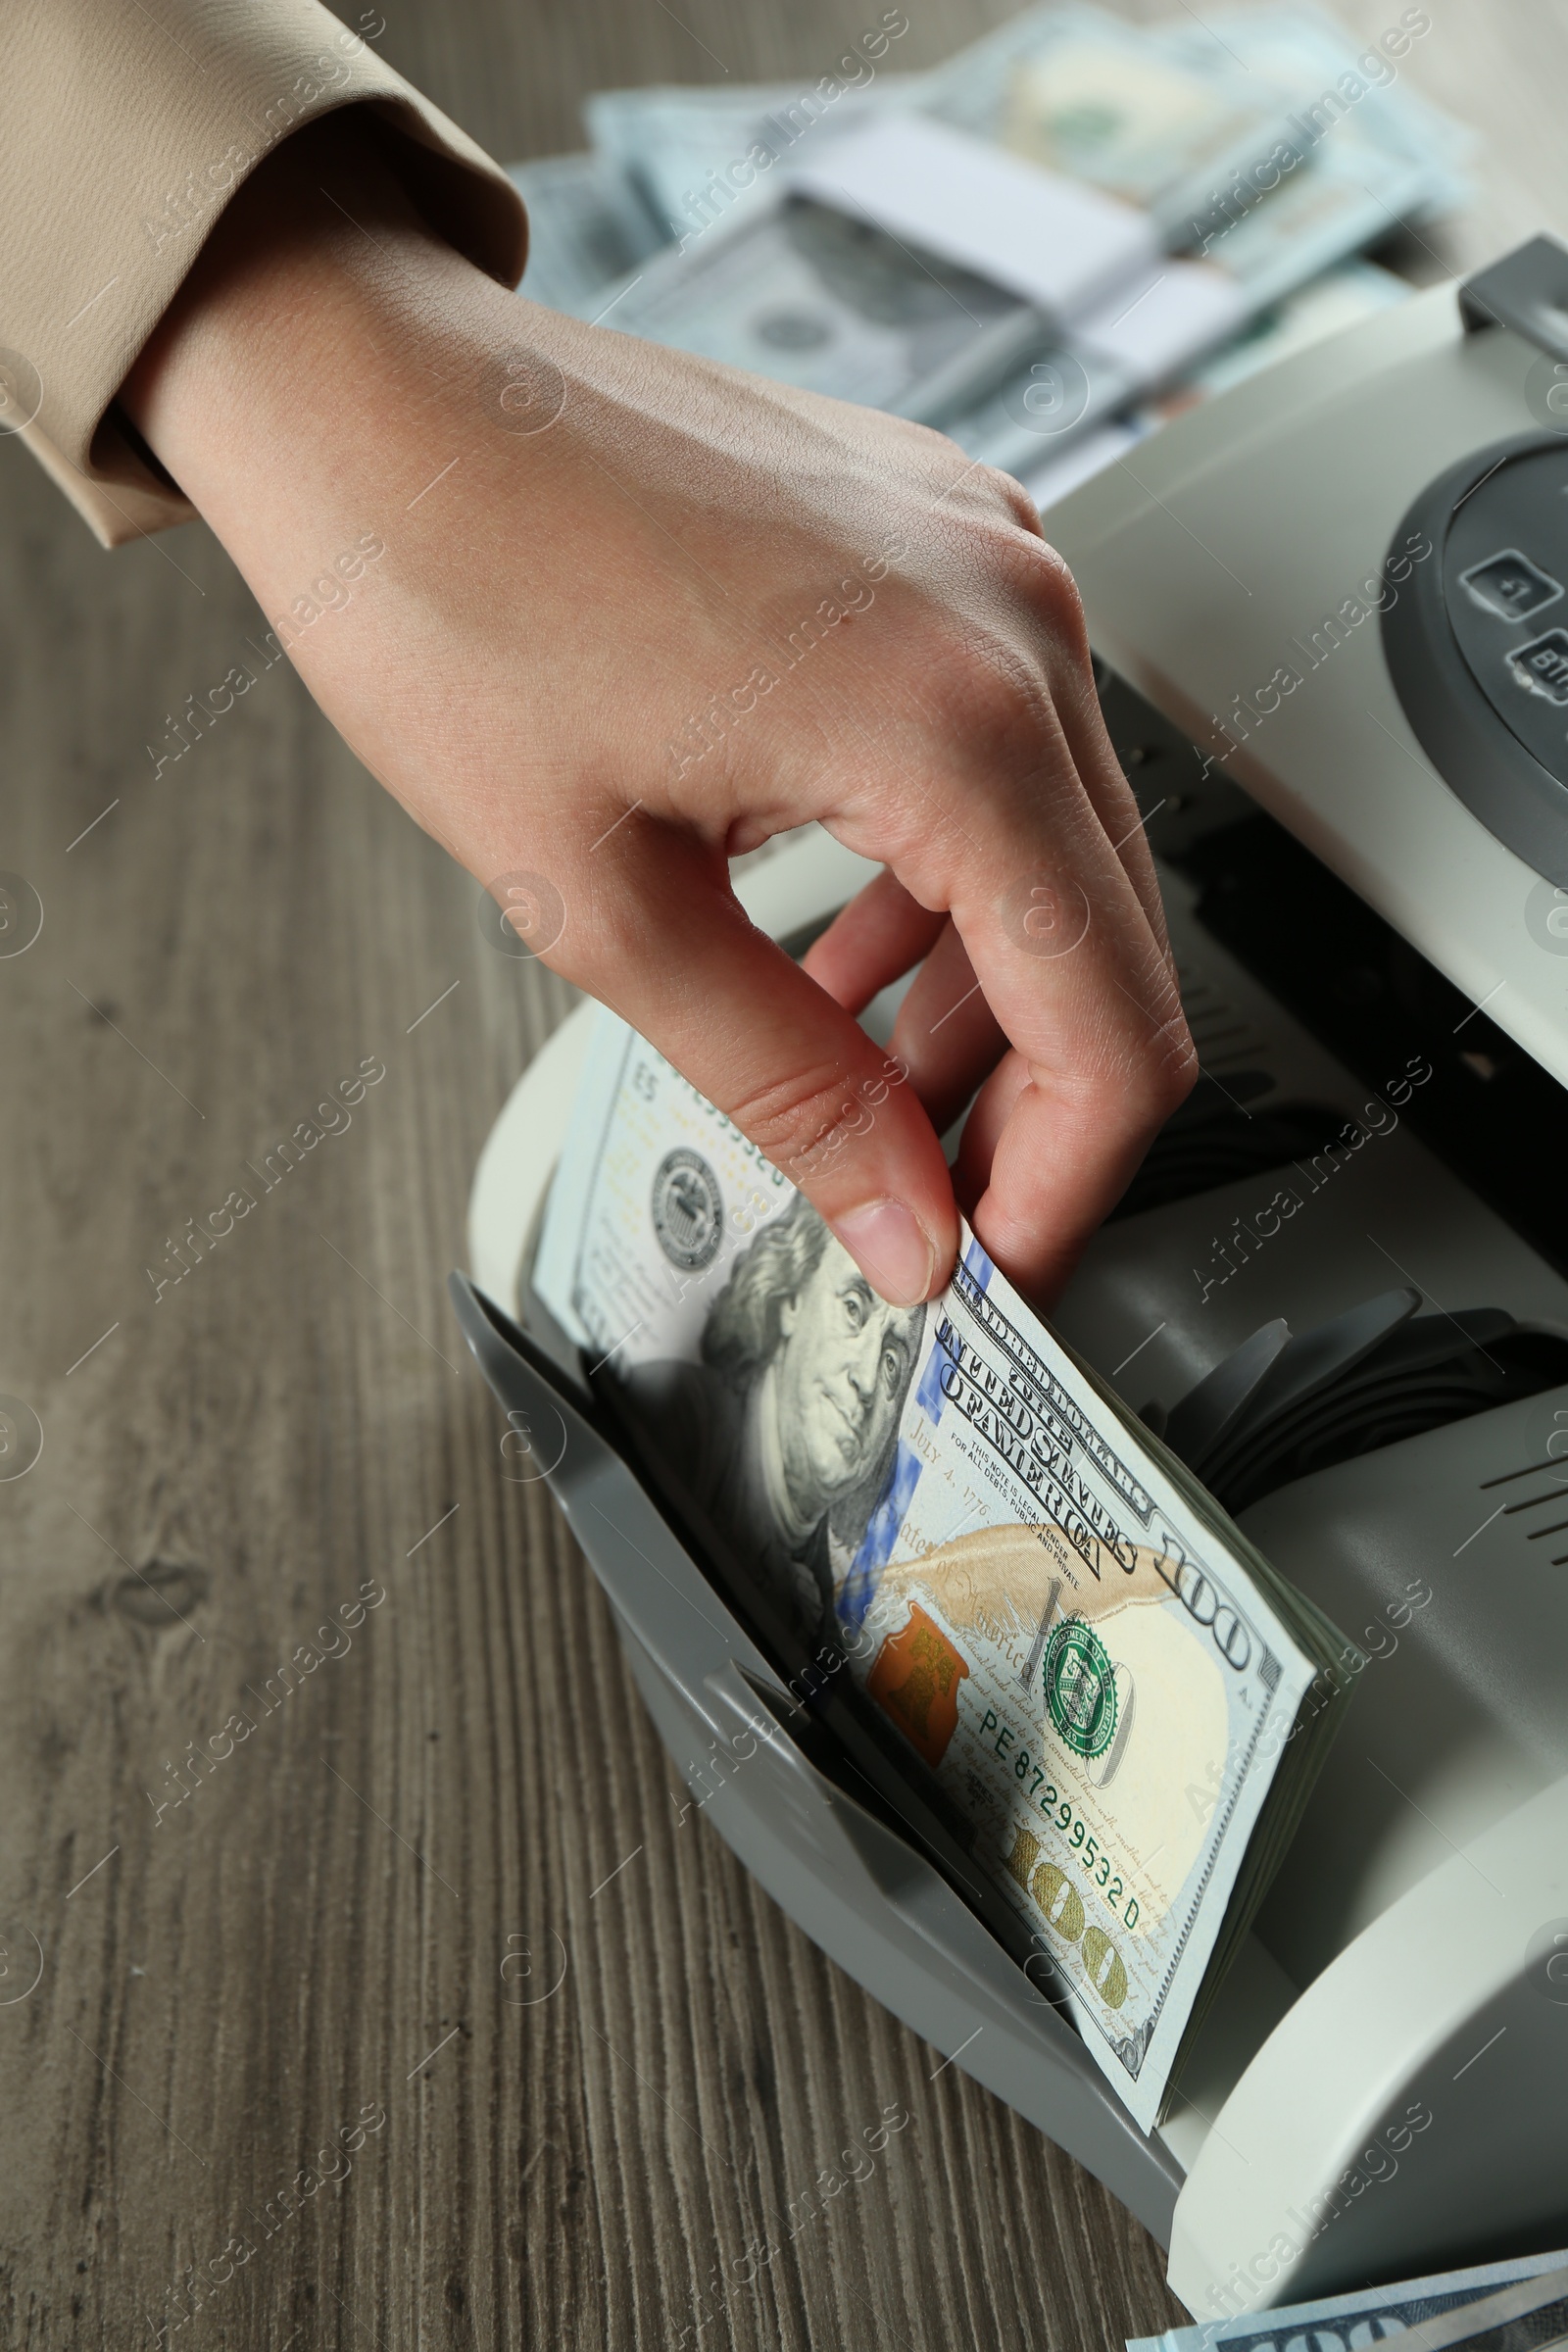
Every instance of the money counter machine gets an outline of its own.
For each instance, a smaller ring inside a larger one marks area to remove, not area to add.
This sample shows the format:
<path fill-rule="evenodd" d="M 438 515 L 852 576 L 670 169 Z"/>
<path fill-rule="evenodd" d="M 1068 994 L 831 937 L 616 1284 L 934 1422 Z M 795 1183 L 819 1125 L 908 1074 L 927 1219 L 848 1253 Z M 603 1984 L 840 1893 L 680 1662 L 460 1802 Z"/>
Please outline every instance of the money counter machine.
<path fill-rule="evenodd" d="M 907 2023 L 1097 2173 L 1169 2248 L 1172 2288 L 1203 2320 L 1568 2239 L 1568 252 L 1543 237 L 1457 288 L 1444 285 L 1292 358 L 1169 425 L 1048 514 L 1085 598 L 1108 728 L 1148 820 L 1203 1078 L 1160 1137 L 1056 1309 L 1055 1326 L 1366 1653 L 1358 1689 L 1294 1844 L 1153 2134 L 1133 2126 L 1069 2027 L 899 1826 L 851 1795 L 827 1746 L 784 1730 L 738 1772 L 698 1777 L 781 1684 L 608 1440 L 558 1339 L 529 1341 L 528 1252 L 582 1055 L 584 1012 L 567 1021 L 519 1084 L 485 1152 L 471 1204 L 472 1286 L 453 1280 L 468 1339 L 525 1443 L 514 1468 L 547 1474 L 610 1598 L 639 1689 L 714 1827 L 797 1923 Z M 791 944 L 808 939 L 864 878 L 858 860 L 814 834 L 783 847 L 742 882 L 753 917 Z"/>

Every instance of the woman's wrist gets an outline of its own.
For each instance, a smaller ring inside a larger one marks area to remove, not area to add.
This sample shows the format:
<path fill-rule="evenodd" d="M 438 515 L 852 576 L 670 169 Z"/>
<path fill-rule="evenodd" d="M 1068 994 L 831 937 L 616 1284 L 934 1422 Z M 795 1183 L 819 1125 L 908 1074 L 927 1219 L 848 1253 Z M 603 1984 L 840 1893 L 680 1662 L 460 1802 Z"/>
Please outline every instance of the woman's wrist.
<path fill-rule="evenodd" d="M 398 180 L 375 130 L 359 109 L 348 109 L 303 129 L 270 155 L 234 197 L 122 389 L 120 403 L 155 454 L 249 571 L 270 536 L 289 544 L 289 511 L 303 500 L 315 503 L 343 471 L 342 455 L 380 419 L 379 439 L 392 457 L 402 426 L 427 422 L 409 408 L 440 410 L 441 354 L 467 313 L 492 321 L 498 305 L 514 302 L 426 225 Z"/>

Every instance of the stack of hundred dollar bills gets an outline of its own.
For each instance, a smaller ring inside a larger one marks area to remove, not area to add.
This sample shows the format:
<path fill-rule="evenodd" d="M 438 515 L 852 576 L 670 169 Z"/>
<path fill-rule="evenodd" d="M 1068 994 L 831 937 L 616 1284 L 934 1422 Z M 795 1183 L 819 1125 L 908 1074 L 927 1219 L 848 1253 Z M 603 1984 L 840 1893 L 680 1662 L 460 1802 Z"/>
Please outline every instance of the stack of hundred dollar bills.
<path fill-rule="evenodd" d="M 1402 297 L 1404 281 L 1358 256 L 1461 203 L 1468 133 L 1409 87 L 1409 60 L 1432 27 L 1424 6 L 1404 7 L 1364 49 L 1327 16 L 1294 2 L 1177 16 L 1144 27 L 1072 0 L 1031 9 L 930 72 L 899 71 L 908 17 L 886 8 L 855 41 L 795 83 L 605 91 L 586 104 L 590 150 L 514 166 L 533 224 L 525 295 L 546 305 L 786 381 L 937 424 L 972 456 L 1011 470 L 1047 504 L 1174 411 L 1300 343 Z"/>
<path fill-rule="evenodd" d="M 958 1267 L 937 1301 L 903 1309 L 881 1299 L 807 1201 L 662 1055 L 612 1014 L 602 1010 L 540 1232 L 523 1317 L 543 1306 L 567 1336 L 672 1520 L 707 1560 L 732 1564 L 725 1591 L 754 1592 L 781 1672 L 813 1694 L 831 1685 L 926 1810 L 956 1826 L 960 1882 L 984 1882 L 983 1910 L 1042 1995 L 1068 2017 L 1140 2126 L 1152 2130 L 1207 2004 L 1284 1855 L 1352 1683 L 1358 1653 L 1276 1572 L 1174 1456 L 1029 1308 L 965 1227 Z"/>

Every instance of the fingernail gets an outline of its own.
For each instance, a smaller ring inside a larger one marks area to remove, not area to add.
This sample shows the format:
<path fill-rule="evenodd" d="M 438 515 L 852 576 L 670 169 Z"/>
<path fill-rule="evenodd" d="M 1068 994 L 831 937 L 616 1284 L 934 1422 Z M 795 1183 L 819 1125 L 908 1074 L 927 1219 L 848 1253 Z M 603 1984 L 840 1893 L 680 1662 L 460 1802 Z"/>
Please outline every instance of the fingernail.
<path fill-rule="evenodd" d="M 914 1215 L 904 1202 L 887 1198 L 847 1212 L 832 1222 L 837 1237 L 882 1296 L 897 1305 L 907 1306 L 922 1302 L 928 1296 L 936 1261 L 936 1248 Z"/>

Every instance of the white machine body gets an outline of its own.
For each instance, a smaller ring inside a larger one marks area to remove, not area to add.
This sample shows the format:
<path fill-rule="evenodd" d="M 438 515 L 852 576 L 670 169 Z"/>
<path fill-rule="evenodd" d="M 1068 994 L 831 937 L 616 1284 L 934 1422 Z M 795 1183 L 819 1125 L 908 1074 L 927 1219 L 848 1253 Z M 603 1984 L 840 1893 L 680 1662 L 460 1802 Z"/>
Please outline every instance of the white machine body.
<path fill-rule="evenodd" d="M 1151 2143 L 1105 2116 L 1057 2018 L 1029 2019 L 910 1866 L 892 1896 L 886 1862 L 864 1865 L 893 1908 L 857 1941 L 842 1856 L 784 1860 L 759 1822 L 715 1804 L 709 1816 L 810 1933 L 950 2053 L 980 2016 L 994 2031 L 958 2060 L 1094 2166 L 1171 2243 L 1170 2283 L 1197 2318 L 1207 2319 L 1568 2239 L 1568 1356 L 1561 1382 L 1285 1483 L 1239 1514 L 1253 1540 L 1372 1655 L 1302 1828 L 1181 2081 L 1176 2107 Z M 1081 586 L 1096 654 L 1559 1084 L 1568 1084 L 1568 971 L 1550 915 L 1568 893 L 1499 839 L 1437 770 L 1391 679 L 1375 599 L 1398 526 L 1425 485 L 1470 454 L 1532 429 L 1543 351 L 1506 323 L 1468 333 L 1446 286 L 1306 351 L 1178 421 L 1046 516 Z M 1395 1115 L 1369 1124 L 1369 1089 L 1207 929 L 1190 875 L 1162 862 L 1172 938 L 1203 1071 L 1222 1092 L 1245 1081 L 1247 1112 L 1311 1102 L 1362 1133 L 1354 1152 L 1244 1175 L 1117 1218 L 1098 1235 L 1054 1317 L 1065 1338 L 1136 1406 L 1167 1410 L 1271 1317 L 1302 1330 L 1401 1283 L 1435 1315 L 1498 1308 L 1544 1346 L 1568 1342 L 1568 1283 L 1554 1261 Z M 565 1023 L 520 1082 L 485 1150 L 469 1211 L 476 1284 L 512 1314 L 525 1296 L 528 1252 L 586 1044 L 587 1007 Z M 869 870 L 812 827 L 747 872 L 740 889 L 756 920 L 787 939 L 840 906 Z M 713 1674 L 682 1716 L 673 1667 L 632 1644 L 640 1681 L 672 1750 L 715 1721 Z M 1298 1208 L 1266 1228 L 1258 1211 L 1288 1184 Z M 1487 1118 L 1487 1054 L 1476 1053 L 1476 1120 Z M 862 1862 L 873 1841 L 839 1804 Z"/>

